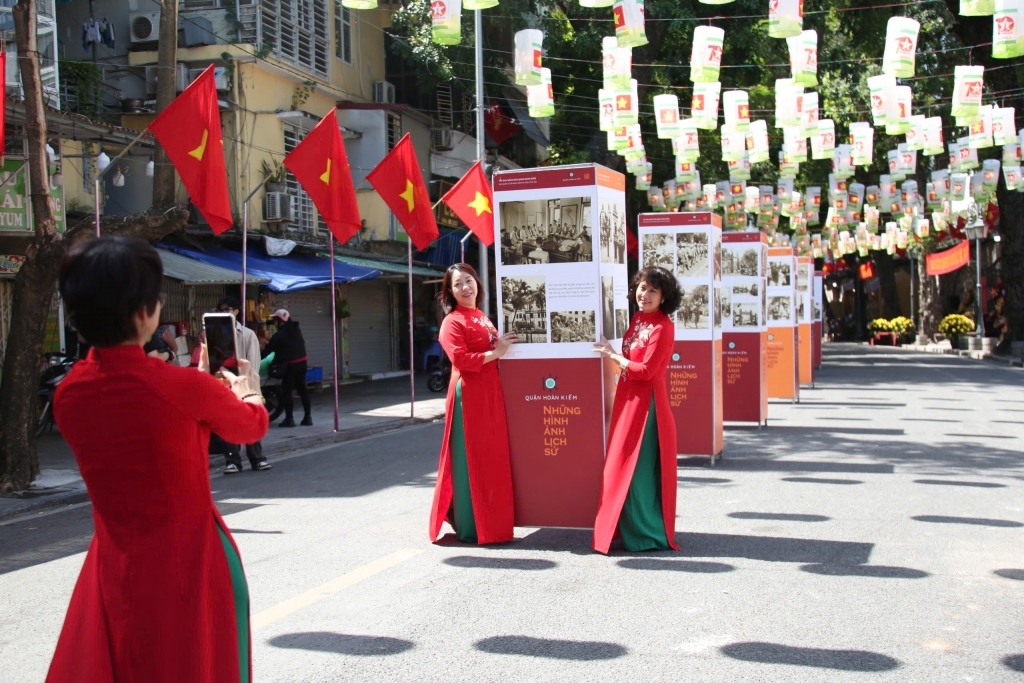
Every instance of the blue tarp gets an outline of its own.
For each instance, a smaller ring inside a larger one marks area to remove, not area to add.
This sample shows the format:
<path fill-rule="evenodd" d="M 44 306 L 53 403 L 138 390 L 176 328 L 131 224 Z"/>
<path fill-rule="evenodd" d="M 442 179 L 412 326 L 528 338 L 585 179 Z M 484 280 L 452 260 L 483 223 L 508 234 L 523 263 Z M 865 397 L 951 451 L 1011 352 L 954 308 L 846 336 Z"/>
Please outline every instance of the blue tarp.
<path fill-rule="evenodd" d="M 268 278 L 272 281 L 267 286 L 273 292 L 281 293 L 297 291 L 330 284 L 330 261 L 323 258 L 300 256 L 274 257 L 249 249 L 247 255 L 247 274 Z M 241 273 L 242 257 L 241 253 L 218 247 L 208 247 L 204 252 L 178 246 L 161 244 L 157 246 L 183 256 Z M 381 271 L 335 262 L 335 283 L 345 283 L 372 279 L 382 275 Z"/>

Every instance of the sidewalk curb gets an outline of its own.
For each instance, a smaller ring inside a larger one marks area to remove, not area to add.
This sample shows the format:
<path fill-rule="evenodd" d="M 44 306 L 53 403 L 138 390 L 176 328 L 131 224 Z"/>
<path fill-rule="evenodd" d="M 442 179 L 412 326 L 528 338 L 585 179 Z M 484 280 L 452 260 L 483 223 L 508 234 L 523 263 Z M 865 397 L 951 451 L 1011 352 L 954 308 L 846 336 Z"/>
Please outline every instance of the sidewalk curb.
<path fill-rule="evenodd" d="M 21 500 L 21 505 L 15 505 L 10 509 L 0 510 L 0 521 L 40 511 L 67 505 L 72 505 L 90 500 L 83 483 L 72 490 L 62 491 Z M 18 498 L 5 496 L 4 500 L 19 500 Z"/>

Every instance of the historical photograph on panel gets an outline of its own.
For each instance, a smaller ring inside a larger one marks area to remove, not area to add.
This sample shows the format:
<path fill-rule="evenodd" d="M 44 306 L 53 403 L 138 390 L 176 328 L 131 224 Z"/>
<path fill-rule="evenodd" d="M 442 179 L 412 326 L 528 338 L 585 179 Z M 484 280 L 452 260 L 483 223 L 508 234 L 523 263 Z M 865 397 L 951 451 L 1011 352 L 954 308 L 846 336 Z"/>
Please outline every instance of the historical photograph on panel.
<path fill-rule="evenodd" d="M 804 297 L 800 296 L 801 297 L 797 297 L 797 321 L 805 321 L 805 304 Z"/>
<path fill-rule="evenodd" d="M 810 268 L 809 264 L 803 263 L 799 263 L 797 266 L 797 284 L 796 286 L 798 291 L 808 291 L 810 282 Z"/>
<path fill-rule="evenodd" d="M 813 299 L 813 321 L 817 321 L 822 319 L 822 314 L 821 303 L 817 299 Z"/>
<path fill-rule="evenodd" d="M 788 296 L 768 296 L 767 312 L 768 320 L 775 321 L 785 321 L 791 319 L 791 298 Z"/>
<path fill-rule="evenodd" d="M 754 282 L 755 283 L 734 284 L 731 289 L 734 296 L 743 296 L 758 297 L 760 293 L 760 287 L 758 283 Z"/>
<path fill-rule="evenodd" d="M 539 276 L 501 277 L 502 299 L 505 332 L 516 332 L 518 336 L 518 343 L 547 343 L 547 311 L 545 277 Z"/>
<path fill-rule="evenodd" d="M 767 296 L 762 292 L 761 301 L 761 321 L 766 324 L 767 318 Z"/>
<path fill-rule="evenodd" d="M 600 259 L 602 263 L 625 263 L 626 251 L 625 221 L 626 221 L 624 206 L 609 202 L 601 202 L 599 211 Z"/>
<path fill-rule="evenodd" d="M 629 322 L 629 314 L 627 309 L 615 309 L 615 339 L 624 338 L 628 330 Z"/>
<path fill-rule="evenodd" d="M 731 310 L 732 302 L 732 288 L 725 286 L 721 288 L 721 313 L 723 320 L 727 320 L 731 318 L 732 314 Z"/>
<path fill-rule="evenodd" d="M 792 279 L 792 269 L 790 264 L 776 261 L 768 263 L 769 269 L 767 275 L 769 286 L 787 286 L 791 285 Z"/>
<path fill-rule="evenodd" d="M 590 211 L 590 197 L 575 197 L 558 199 L 505 202 L 500 204 L 501 227 L 501 261 L 503 265 L 593 262 L 593 236 L 589 225 Z"/>
<path fill-rule="evenodd" d="M 661 267 L 671 272 L 675 271 L 675 235 L 666 233 L 651 233 L 643 236 L 642 253 L 644 267 Z"/>
<path fill-rule="evenodd" d="M 714 319 L 714 327 L 719 329 L 722 325 L 722 308 L 723 304 L 721 296 L 721 288 L 714 288 L 714 299 L 712 308 Z"/>
<path fill-rule="evenodd" d="M 708 275 L 708 234 L 702 233 L 678 233 L 677 241 L 676 261 L 677 265 L 676 272 L 678 277 L 704 276 Z"/>
<path fill-rule="evenodd" d="M 601 276 L 602 306 L 602 329 L 606 338 L 617 338 L 614 334 L 614 278 L 611 276 Z"/>
<path fill-rule="evenodd" d="M 593 342 L 597 341 L 595 318 L 595 311 L 560 311 L 551 313 L 551 343 Z"/>
<path fill-rule="evenodd" d="M 759 303 L 735 303 L 732 307 L 732 318 L 734 327 L 758 327 L 758 313 Z"/>
<path fill-rule="evenodd" d="M 681 287 L 683 296 L 681 304 L 676 314 L 677 329 L 709 329 L 710 325 L 710 303 L 709 286 L 705 284 Z"/>
<path fill-rule="evenodd" d="M 722 274 L 728 276 L 758 276 L 758 252 L 753 246 L 742 244 L 735 245 L 727 245 L 723 248 L 722 259 Z"/>
<path fill-rule="evenodd" d="M 721 242 L 716 242 L 714 246 L 713 266 L 714 270 L 713 279 L 720 282 L 722 274 L 722 246 Z"/>

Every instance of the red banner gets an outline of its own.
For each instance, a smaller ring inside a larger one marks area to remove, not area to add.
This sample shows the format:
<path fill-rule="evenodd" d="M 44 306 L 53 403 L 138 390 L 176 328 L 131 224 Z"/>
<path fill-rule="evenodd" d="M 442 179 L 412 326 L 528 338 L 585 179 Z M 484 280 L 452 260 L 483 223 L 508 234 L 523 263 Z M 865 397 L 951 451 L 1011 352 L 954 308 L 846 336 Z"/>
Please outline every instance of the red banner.
<path fill-rule="evenodd" d="M 926 256 L 926 272 L 929 276 L 946 274 L 958 269 L 968 264 L 970 256 L 969 251 L 969 241 L 964 241 L 953 247 L 944 251 L 932 254 Z"/>

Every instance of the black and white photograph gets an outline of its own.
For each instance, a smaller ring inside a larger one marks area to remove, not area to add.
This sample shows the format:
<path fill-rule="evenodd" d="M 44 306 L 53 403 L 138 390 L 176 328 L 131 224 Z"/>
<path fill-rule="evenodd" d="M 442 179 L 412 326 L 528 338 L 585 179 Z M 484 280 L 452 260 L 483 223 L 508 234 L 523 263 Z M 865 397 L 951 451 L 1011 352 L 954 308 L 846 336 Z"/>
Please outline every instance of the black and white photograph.
<path fill-rule="evenodd" d="M 710 305 L 709 286 L 705 284 L 681 287 L 682 296 L 682 302 L 676 314 L 676 325 L 678 329 L 709 329 L 710 325 L 709 312 Z"/>
<path fill-rule="evenodd" d="M 731 287 L 733 296 L 748 296 L 755 297 L 759 296 L 760 287 L 758 283 L 751 283 L 749 284 L 735 284 Z"/>
<path fill-rule="evenodd" d="M 707 276 L 709 267 L 708 250 L 708 234 L 702 233 L 679 233 L 676 237 L 677 244 L 676 259 L 676 273 L 678 277 Z"/>
<path fill-rule="evenodd" d="M 609 202 L 601 202 L 599 214 L 600 258 L 601 263 L 625 263 L 626 253 L 626 219 L 624 206 Z"/>
<path fill-rule="evenodd" d="M 764 292 L 761 297 L 761 319 L 762 323 L 766 323 L 767 319 L 767 296 Z"/>
<path fill-rule="evenodd" d="M 758 276 L 758 254 L 756 248 L 746 245 L 740 244 L 738 245 L 728 245 L 723 248 L 722 259 L 722 274 L 728 276 Z"/>
<path fill-rule="evenodd" d="M 723 320 L 731 318 L 732 296 L 732 291 L 730 287 L 721 287 L 721 308 Z"/>
<path fill-rule="evenodd" d="M 822 319 L 822 311 L 820 302 L 815 299 L 812 301 L 813 305 L 813 317 L 812 321 L 818 321 Z"/>
<path fill-rule="evenodd" d="M 518 343 L 547 343 L 547 322 L 546 289 L 544 276 L 501 277 L 502 303 L 505 332 L 516 332 L 518 336 Z"/>
<path fill-rule="evenodd" d="M 590 197 L 575 197 L 558 199 L 506 202 L 500 203 L 501 230 L 501 261 L 503 265 L 593 262 L 593 235 L 589 224 L 590 210 Z"/>
<path fill-rule="evenodd" d="M 595 322 L 595 311 L 560 311 L 551 313 L 551 343 L 596 342 L 597 338 Z"/>
<path fill-rule="evenodd" d="M 787 296 L 768 296 L 767 312 L 768 320 L 775 321 L 782 321 L 791 320 L 791 298 Z"/>
<path fill-rule="evenodd" d="M 797 297 L 797 321 L 801 322 L 805 321 L 805 303 L 803 297 Z"/>
<path fill-rule="evenodd" d="M 675 269 L 675 235 L 667 233 L 651 233 L 643 236 L 642 250 L 643 262 L 644 267 L 662 267 L 672 273 Z"/>
<path fill-rule="evenodd" d="M 614 334 L 614 278 L 611 276 L 601 276 L 602 303 L 602 329 L 606 338 L 614 338 L 608 335 Z"/>
<path fill-rule="evenodd" d="M 722 308 L 723 304 L 721 296 L 721 288 L 714 288 L 714 298 L 712 310 L 713 310 L 714 323 L 714 327 L 719 329 L 722 325 Z"/>
<path fill-rule="evenodd" d="M 810 283 L 810 269 L 809 264 L 803 263 L 799 263 L 797 266 L 797 284 L 796 286 L 798 291 L 808 291 Z"/>
<path fill-rule="evenodd" d="M 767 276 L 769 286 L 789 286 L 792 282 L 792 272 L 791 265 L 787 263 L 775 262 L 770 261 Z"/>
<path fill-rule="evenodd" d="M 754 303 L 735 303 L 732 308 L 732 318 L 734 327 L 758 327 L 758 304 Z"/>
<path fill-rule="evenodd" d="M 628 330 L 629 324 L 629 313 L 627 309 L 615 309 L 615 338 L 617 339 L 624 338 Z"/>
<path fill-rule="evenodd" d="M 721 242 L 716 242 L 714 246 L 713 263 L 714 270 L 713 279 L 716 281 L 720 281 L 722 276 L 722 246 Z"/>

